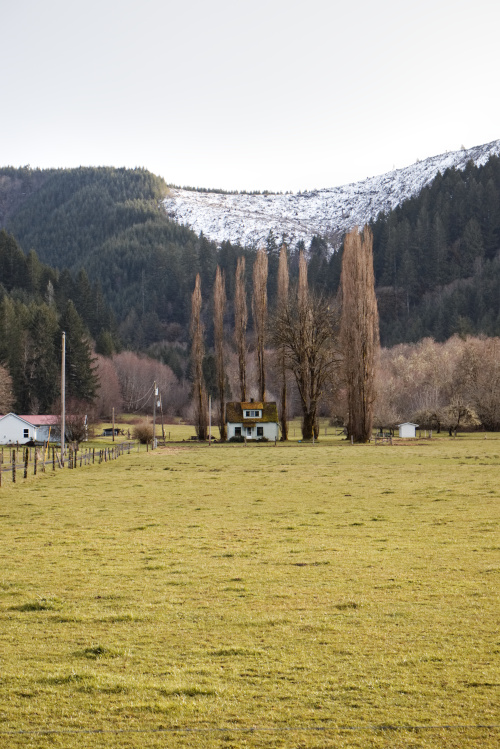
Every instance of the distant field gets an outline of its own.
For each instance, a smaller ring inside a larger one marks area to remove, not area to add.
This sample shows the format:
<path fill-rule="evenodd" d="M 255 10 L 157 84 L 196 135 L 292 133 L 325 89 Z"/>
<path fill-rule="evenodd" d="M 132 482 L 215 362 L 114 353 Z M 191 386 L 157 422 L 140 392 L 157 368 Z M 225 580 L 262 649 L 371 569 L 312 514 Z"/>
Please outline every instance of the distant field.
<path fill-rule="evenodd" d="M 166 441 L 179 441 L 188 440 L 196 435 L 195 427 L 191 424 L 177 423 L 165 423 L 163 426 L 163 433 L 161 422 L 157 420 L 156 429 L 156 435 L 158 439 L 162 438 L 164 432 Z M 128 434 L 133 435 L 134 424 L 140 421 L 146 421 L 152 425 L 152 417 L 150 416 L 143 418 L 136 416 L 125 415 L 116 421 L 116 427 L 120 428 L 124 433 L 125 439 Z M 320 425 L 320 433 L 322 438 L 326 437 L 329 439 L 339 436 L 340 430 L 336 427 L 329 426 L 328 419 L 319 419 Z M 289 441 L 297 441 L 301 439 L 301 423 L 300 419 L 295 419 L 290 422 Z M 112 422 L 102 422 L 95 427 L 94 432 L 95 440 L 107 443 L 112 443 L 112 437 L 101 437 L 103 428 L 112 426 Z M 213 422 L 212 427 L 212 437 L 217 440 L 219 437 L 219 429 Z"/>
<path fill-rule="evenodd" d="M 499 529 L 500 435 L 476 435 L 402 443 L 392 446 L 351 446 L 331 432 L 320 444 L 202 445 L 188 443 L 122 456 L 118 460 L 77 470 L 51 473 L 0 489 L 0 744 L 1 748 L 152 747 L 363 747 L 498 748 L 500 741 Z"/>

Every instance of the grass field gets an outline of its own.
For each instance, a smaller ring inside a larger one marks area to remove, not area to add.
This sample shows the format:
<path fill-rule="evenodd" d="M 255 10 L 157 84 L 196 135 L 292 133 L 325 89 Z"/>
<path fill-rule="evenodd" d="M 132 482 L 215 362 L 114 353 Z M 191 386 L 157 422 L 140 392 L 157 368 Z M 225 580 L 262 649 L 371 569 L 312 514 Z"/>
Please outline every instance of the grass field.
<path fill-rule="evenodd" d="M 352 446 L 338 439 L 305 445 L 182 445 L 122 456 L 118 460 L 78 470 L 51 473 L 0 489 L 0 747 L 133 747 L 303 747 L 498 747 L 500 743 L 499 686 L 499 551 L 500 435 L 471 435 L 387 446 Z"/>

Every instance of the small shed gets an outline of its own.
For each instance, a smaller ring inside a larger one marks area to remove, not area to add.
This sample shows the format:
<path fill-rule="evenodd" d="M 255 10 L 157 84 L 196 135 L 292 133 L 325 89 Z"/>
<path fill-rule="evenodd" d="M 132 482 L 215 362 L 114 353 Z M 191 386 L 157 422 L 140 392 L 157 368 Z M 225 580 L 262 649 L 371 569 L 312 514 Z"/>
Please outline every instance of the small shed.
<path fill-rule="evenodd" d="M 409 422 L 398 424 L 399 436 L 401 438 L 416 438 L 416 428 L 420 425 Z"/>
<path fill-rule="evenodd" d="M 231 402 L 226 405 L 227 439 L 268 440 L 273 441 L 279 438 L 279 426 L 277 406 L 275 402 L 258 402 L 252 400 L 248 402 Z"/>
<path fill-rule="evenodd" d="M 120 434 L 121 430 L 120 428 L 116 427 L 114 429 L 111 427 L 105 427 L 107 428 L 103 428 L 102 436 L 111 436 L 115 435 L 115 436 Z"/>

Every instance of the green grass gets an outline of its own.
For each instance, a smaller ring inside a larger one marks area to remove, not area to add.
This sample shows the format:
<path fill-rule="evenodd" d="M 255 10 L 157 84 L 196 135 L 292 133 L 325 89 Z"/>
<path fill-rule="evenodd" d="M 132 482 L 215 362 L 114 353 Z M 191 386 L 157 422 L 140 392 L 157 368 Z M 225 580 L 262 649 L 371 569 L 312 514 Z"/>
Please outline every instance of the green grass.
<path fill-rule="evenodd" d="M 306 445 L 186 445 L 122 456 L 119 460 L 78 470 L 51 473 L 1 488 L 0 587 L 0 745 L 8 747 L 301 747 L 497 747 L 500 738 L 498 706 L 500 678 L 498 666 L 500 437 L 469 436 L 386 446 L 353 446 L 337 439 Z"/>

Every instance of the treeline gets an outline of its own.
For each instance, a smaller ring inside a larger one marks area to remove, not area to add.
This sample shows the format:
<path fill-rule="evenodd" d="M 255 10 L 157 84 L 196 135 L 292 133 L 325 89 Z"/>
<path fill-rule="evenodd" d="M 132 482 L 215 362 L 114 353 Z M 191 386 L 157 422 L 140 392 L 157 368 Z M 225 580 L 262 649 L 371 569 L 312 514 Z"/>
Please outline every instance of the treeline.
<path fill-rule="evenodd" d="M 481 428 L 493 431 L 500 431 L 500 338 L 472 337 L 462 338 L 454 336 L 442 344 L 427 338 L 415 344 L 402 344 L 382 350 L 377 369 L 376 392 L 375 425 L 380 428 L 390 428 L 403 421 L 411 421 L 418 424 L 422 429 L 447 430 L 451 433 L 458 430 Z"/>
<path fill-rule="evenodd" d="M 4 400 L 6 404 L 21 413 L 47 412 L 59 395 L 59 379 L 62 331 L 67 333 L 67 377 L 68 395 L 91 402 L 96 396 L 98 383 L 93 364 L 93 348 L 104 354 L 112 354 L 119 345 L 114 317 L 97 284 L 91 285 L 84 271 L 80 271 L 75 278 L 66 269 L 61 273 L 40 262 L 36 253 L 32 250 L 26 257 L 13 238 L 2 229 L 0 235 L 0 364 L 4 366 L 3 381 L 8 373 L 12 386 L 12 397 Z"/>

